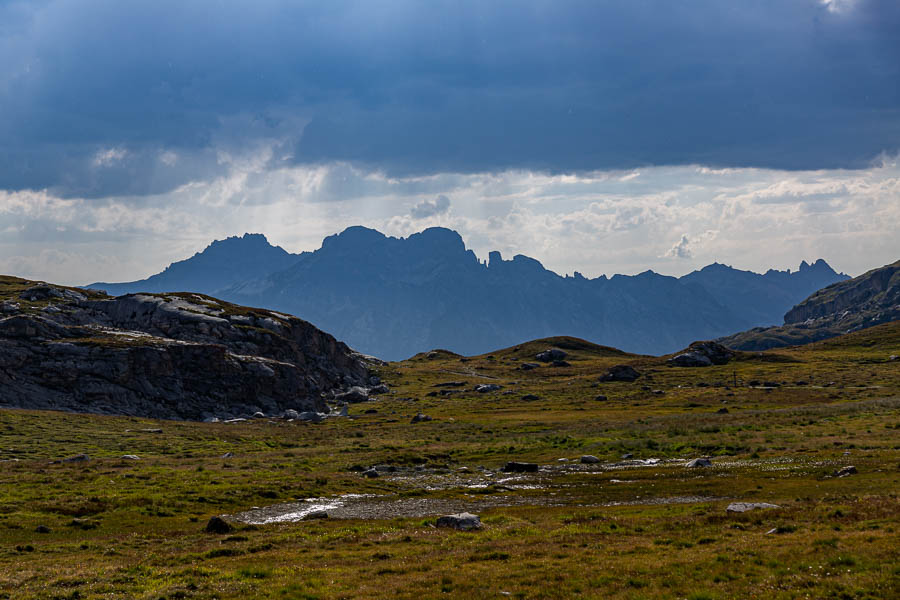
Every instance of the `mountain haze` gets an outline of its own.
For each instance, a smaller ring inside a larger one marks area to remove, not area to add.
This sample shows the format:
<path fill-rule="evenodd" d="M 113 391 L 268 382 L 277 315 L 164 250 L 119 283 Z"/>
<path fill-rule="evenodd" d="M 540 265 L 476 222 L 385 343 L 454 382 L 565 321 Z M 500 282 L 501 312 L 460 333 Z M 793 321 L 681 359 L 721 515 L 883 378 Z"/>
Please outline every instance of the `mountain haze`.
<path fill-rule="evenodd" d="M 437 346 L 464 354 L 475 354 L 537 338 L 567 334 L 633 352 L 660 354 L 674 351 L 697 339 L 714 338 L 754 326 L 778 323 L 785 311 L 817 289 L 844 278 L 820 260 L 796 272 L 770 271 L 761 275 L 716 264 L 678 279 L 649 271 L 633 276 L 618 275 L 588 279 L 578 274 L 563 277 L 544 268 L 539 261 L 520 254 L 506 261 L 499 252 L 491 252 L 487 261 L 481 262 L 454 230 L 433 227 L 405 238 L 389 237 L 369 228 L 353 227 L 325 239 L 320 250 L 294 255 L 269 245 L 262 236 L 246 236 L 213 243 L 205 251 L 169 267 L 166 271 L 138 283 L 93 285 L 114 294 L 141 291 L 195 291 L 215 295 L 234 302 L 288 312 L 302 317 L 361 351 L 387 359 L 400 359 Z M 241 257 L 234 266 L 227 262 L 233 255 Z"/>

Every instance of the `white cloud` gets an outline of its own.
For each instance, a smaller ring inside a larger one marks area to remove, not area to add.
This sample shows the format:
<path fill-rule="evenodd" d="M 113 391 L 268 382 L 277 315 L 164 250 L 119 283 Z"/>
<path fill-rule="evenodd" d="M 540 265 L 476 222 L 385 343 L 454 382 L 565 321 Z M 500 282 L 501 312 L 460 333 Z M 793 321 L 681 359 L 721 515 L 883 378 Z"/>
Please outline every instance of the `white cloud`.
<path fill-rule="evenodd" d="M 446 195 L 440 194 L 433 200 L 423 200 L 417 204 L 411 209 L 410 214 L 414 219 L 422 219 L 446 213 L 450 210 L 450 200 Z"/>
<path fill-rule="evenodd" d="M 122 161 L 128 154 L 126 149 L 119 147 L 115 147 L 111 148 L 103 149 L 95 153 L 92 163 L 95 167 L 110 167 Z"/>
<path fill-rule="evenodd" d="M 745 269 L 795 268 L 801 260 L 826 259 L 837 269 L 855 274 L 900 258 L 900 239 L 895 228 L 900 218 L 900 165 L 892 158 L 866 170 L 790 172 L 749 169 L 710 170 L 701 166 L 644 168 L 633 178 L 620 171 L 568 175 L 523 171 L 396 178 L 339 163 L 309 167 L 270 167 L 271 148 L 229 157 L 229 173 L 209 181 L 196 181 L 164 195 L 104 200 L 62 199 L 46 191 L 0 192 L 0 271 L 77 284 L 98 280 L 128 280 L 144 277 L 205 247 L 211 240 L 257 230 L 290 251 L 315 250 L 326 236 L 358 223 L 392 234 L 405 236 L 434 224 L 457 229 L 479 257 L 498 249 L 506 256 L 526 253 L 559 273 L 582 272 L 588 277 L 653 270 L 678 275 L 717 260 Z"/>

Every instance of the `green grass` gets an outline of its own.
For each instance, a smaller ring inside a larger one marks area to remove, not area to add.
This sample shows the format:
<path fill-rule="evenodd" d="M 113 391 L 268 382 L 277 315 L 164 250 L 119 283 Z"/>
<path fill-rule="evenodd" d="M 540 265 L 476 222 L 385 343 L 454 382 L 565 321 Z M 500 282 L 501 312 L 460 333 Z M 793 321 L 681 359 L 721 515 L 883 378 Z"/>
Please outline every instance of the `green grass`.
<path fill-rule="evenodd" d="M 886 360 L 900 351 L 900 324 L 891 324 L 803 347 L 743 354 L 729 365 L 699 369 L 668 368 L 660 358 L 631 355 L 567 338 L 536 342 L 467 359 L 451 353 L 423 354 L 379 370 L 393 392 L 379 400 L 350 408 L 354 419 L 333 419 L 318 425 L 263 420 L 234 424 L 163 422 L 146 419 L 14 410 L 0 410 L 0 598 L 497 598 L 630 598 L 883 598 L 900 596 L 900 496 L 900 363 Z M 349 492 L 383 494 L 418 500 L 464 500 L 519 497 L 535 504 L 483 509 L 484 530 L 466 534 L 432 527 L 433 517 L 368 520 L 326 520 L 239 527 L 227 536 L 203 533 L 207 518 L 257 506 Z M 443 469 L 497 467 L 512 459 L 551 465 L 589 453 L 611 462 L 627 452 L 638 458 L 714 457 L 715 468 L 694 470 L 668 465 L 589 472 L 564 470 L 546 477 L 544 490 L 425 488 L 419 480 L 361 478 L 351 467 L 385 463 Z M 570 367 L 518 370 L 518 365 L 549 345 L 568 345 Z M 645 375 L 634 383 L 597 383 L 607 367 L 629 363 Z M 734 515 L 724 511 L 731 499 L 774 503 L 782 508 Z M 438 382 L 468 381 L 460 394 L 429 396 Z M 499 383 L 504 389 L 483 395 L 466 390 L 481 382 Z M 83 452 L 92 458 L 89 462 L 50 464 L 52 460 Z M 682 504 L 656 503 L 659 499 L 693 495 L 702 499 Z M 835 479 L 830 473 L 851 463 L 859 474 Z M 408 423 L 418 411 L 433 416 L 432 422 Z M 755 381 L 780 383 L 773 389 L 748 385 Z M 123 453 L 140 455 L 139 462 L 120 459 Z"/>

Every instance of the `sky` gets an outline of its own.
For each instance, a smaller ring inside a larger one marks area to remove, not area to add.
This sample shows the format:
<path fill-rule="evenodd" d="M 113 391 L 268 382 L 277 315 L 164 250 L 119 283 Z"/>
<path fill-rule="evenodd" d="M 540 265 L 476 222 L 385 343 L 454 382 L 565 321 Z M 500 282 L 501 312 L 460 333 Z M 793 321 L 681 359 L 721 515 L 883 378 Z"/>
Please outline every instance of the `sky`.
<path fill-rule="evenodd" d="M 399 237 L 436 225 L 455 228 L 481 258 L 491 250 L 532 256 L 559 273 L 579 272 L 588 277 L 653 270 L 677 276 L 715 261 L 757 271 L 791 268 L 820 257 L 852 276 L 900 257 L 900 4 L 894 0 L 710 0 L 428 1 L 225 1 L 0 0 L 0 272 L 69 284 L 140 279 L 226 236 L 258 231 L 291 252 L 317 249 L 325 236 L 359 223 Z"/>

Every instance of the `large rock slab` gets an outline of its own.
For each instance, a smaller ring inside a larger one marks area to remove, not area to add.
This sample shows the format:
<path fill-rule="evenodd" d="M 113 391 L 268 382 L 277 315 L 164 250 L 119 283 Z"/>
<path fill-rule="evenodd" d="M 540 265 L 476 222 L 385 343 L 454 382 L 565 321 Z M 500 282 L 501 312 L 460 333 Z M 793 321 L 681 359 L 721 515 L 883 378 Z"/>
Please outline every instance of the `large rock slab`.
<path fill-rule="evenodd" d="M 323 413 L 328 410 L 323 397 L 368 381 L 368 363 L 344 344 L 296 317 L 259 309 L 243 307 L 198 294 L 138 294 L 113 298 L 89 290 L 79 291 L 41 283 L 19 294 L 35 304 L 0 321 L 0 406 L 130 415 L 157 418 L 198 420 L 249 416 L 258 412 L 275 416 L 289 410 Z"/>

